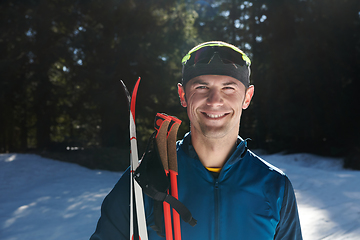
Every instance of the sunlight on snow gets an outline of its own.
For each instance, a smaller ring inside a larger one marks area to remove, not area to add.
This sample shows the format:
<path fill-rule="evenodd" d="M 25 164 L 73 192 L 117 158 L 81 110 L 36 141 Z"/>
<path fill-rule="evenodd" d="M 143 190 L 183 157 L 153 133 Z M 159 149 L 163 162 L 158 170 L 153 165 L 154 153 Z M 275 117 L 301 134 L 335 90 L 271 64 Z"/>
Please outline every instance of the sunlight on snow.
<path fill-rule="evenodd" d="M 86 240 L 93 233 L 100 215 L 100 209 L 102 201 L 119 179 L 122 173 L 87 169 L 74 164 L 55 161 L 30 154 L 0 154 L 0 207 L 0 240 L 31 239 L 45 239 L 49 240 L 72 239 Z M 261 155 L 264 159 L 285 172 L 290 178 L 295 190 L 304 240 L 340 240 L 344 239 L 353 240 L 359 239 L 360 233 L 360 171 L 343 170 L 341 160 L 300 153 L 288 155 L 281 154 Z"/>
<path fill-rule="evenodd" d="M 12 155 L 4 160 L 6 161 L 4 162 L 11 162 L 15 160 L 16 158 L 16 154 L 15 154 L 13 155 Z"/>

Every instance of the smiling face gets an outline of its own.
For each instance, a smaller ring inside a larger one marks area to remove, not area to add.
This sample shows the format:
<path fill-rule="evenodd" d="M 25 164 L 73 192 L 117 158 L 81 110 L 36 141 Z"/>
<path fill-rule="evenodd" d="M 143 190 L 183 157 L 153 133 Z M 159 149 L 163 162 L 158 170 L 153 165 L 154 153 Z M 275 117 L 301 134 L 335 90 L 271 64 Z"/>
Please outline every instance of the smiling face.
<path fill-rule="evenodd" d="M 254 90 L 253 86 L 251 86 L 246 90 L 244 85 L 238 80 L 229 76 L 215 75 L 203 75 L 192 79 L 186 84 L 185 89 L 179 84 L 178 90 L 182 106 L 187 107 L 187 111 L 191 124 L 191 133 L 208 138 L 220 139 L 229 136 L 237 138 L 240 124 L 240 119 L 243 109 L 245 109 L 249 106 Z"/>

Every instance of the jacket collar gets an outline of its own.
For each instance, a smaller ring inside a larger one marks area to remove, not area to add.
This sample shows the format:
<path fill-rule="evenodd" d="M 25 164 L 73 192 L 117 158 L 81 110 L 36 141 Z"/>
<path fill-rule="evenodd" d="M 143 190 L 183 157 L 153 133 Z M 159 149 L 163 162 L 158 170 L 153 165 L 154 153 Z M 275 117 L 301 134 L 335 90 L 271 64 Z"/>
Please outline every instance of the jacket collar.
<path fill-rule="evenodd" d="M 238 136 L 236 144 L 237 144 L 237 148 L 236 149 L 230 157 L 225 164 L 223 168 L 225 167 L 229 167 L 239 161 L 246 155 L 247 149 L 247 139 L 243 140 L 240 136 Z M 191 132 L 187 132 L 189 133 L 186 133 L 183 139 L 180 143 L 180 146 L 185 153 L 191 158 L 195 159 L 199 159 L 197 154 L 194 148 L 191 143 Z"/>

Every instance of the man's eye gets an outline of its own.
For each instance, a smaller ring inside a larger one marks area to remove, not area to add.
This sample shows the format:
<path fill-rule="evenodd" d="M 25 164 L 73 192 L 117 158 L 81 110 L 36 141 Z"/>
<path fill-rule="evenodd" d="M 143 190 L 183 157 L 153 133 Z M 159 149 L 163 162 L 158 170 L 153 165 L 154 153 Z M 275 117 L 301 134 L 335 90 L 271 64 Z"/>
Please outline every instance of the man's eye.
<path fill-rule="evenodd" d="M 206 89 L 208 87 L 204 86 L 198 86 L 194 89 Z"/>
<path fill-rule="evenodd" d="M 225 87 L 222 89 L 227 90 L 234 90 L 234 88 L 232 87 Z"/>

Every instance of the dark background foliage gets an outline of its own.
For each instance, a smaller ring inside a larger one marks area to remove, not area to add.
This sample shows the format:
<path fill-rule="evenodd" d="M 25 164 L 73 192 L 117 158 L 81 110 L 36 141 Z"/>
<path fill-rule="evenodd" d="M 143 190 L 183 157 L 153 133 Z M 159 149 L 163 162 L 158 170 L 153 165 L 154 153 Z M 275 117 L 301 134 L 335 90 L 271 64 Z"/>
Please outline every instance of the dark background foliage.
<path fill-rule="evenodd" d="M 238 46 L 252 58 L 252 82 L 255 86 L 255 96 L 249 109 L 244 112 L 241 124 L 240 136 L 252 139 L 249 147 L 263 149 L 269 152 L 306 152 L 330 156 L 345 157 L 345 167 L 360 168 L 359 90 L 360 70 L 360 2 L 356 0 L 276 0 L 209 0 L 205 1 L 179 0 L 110 0 L 106 1 L 94 0 L 5 0 L 0 3 L 1 28 L 0 35 L 0 152 L 33 152 L 57 159 L 74 162 L 88 167 L 122 170 L 128 165 L 128 108 L 126 98 L 119 80 L 123 80 L 131 90 L 138 77 L 142 78 L 138 94 L 136 116 L 140 153 L 144 150 L 144 146 L 153 129 L 153 120 L 156 112 L 165 112 L 184 120 L 179 133 L 179 139 L 190 128 L 186 113 L 179 103 L 176 86 L 181 80 L 181 59 L 189 49 L 201 42 L 213 40 L 222 40 Z"/>

